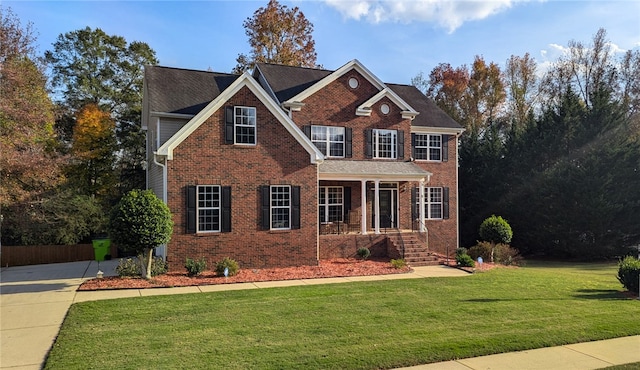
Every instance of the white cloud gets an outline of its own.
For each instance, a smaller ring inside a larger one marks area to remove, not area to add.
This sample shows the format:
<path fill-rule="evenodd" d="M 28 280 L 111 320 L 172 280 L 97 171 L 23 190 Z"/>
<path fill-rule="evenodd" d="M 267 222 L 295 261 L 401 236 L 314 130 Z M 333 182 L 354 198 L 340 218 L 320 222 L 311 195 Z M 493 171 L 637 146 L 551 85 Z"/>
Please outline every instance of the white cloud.
<path fill-rule="evenodd" d="M 346 18 L 358 20 L 363 19 L 374 24 L 386 22 L 399 22 L 403 23 L 418 22 L 430 22 L 447 29 L 452 33 L 465 22 L 484 19 L 510 8 L 514 3 L 527 0 L 493 0 L 489 1 L 475 0 L 456 1 L 452 0 L 324 0 L 328 5 L 336 9 Z"/>

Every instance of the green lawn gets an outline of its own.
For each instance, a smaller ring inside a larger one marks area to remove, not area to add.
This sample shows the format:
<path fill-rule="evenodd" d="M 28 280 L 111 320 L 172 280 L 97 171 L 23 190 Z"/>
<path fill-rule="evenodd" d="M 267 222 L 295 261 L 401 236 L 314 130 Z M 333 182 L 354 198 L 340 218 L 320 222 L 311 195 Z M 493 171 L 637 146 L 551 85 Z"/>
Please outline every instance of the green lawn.
<path fill-rule="evenodd" d="M 137 298 L 81 303 L 72 306 L 46 364 L 46 369 L 200 369 L 209 368 L 232 369 L 307 369 L 311 368 L 356 369 L 392 368 L 511 351 L 640 334 L 640 300 L 625 298 L 622 286 L 616 279 L 616 264 L 574 264 L 530 263 L 527 267 L 515 269 L 498 269 L 461 278 L 432 278 L 353 283 Z"/>

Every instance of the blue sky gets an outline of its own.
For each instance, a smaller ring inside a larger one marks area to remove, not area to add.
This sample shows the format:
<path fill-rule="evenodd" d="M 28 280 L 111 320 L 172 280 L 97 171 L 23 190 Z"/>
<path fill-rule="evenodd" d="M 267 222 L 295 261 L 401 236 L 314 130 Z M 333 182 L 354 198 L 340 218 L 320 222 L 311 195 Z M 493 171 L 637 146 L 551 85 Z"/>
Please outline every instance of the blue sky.
<path fill-rule="evenodd" d="M 289 7 L 297 6 L 313 24 L 318 62 L 328 69 L 336 69 L 352 59 L 358 59 L 383 81 L 408 84 L 421 71 L 427 75 L 438 63 L 448 63 L 455 67 L 472 63 L 475 55 L 482 55 L 487 62 L 496 62 L 502 67 L 510 55 L 523 55 L 527 52 L 536 59 L 542 69 L 561 55 L 570 39 L 589 44 L 598 28 L 605 28 L 613 49 L 622 52 L 640 47 L 640 1 L 541 1 L 495 0 L 487 1 L 403 0 L 389 1 L 347 0 L 301 1 L 280 1 Z M 161 65 L 184 68 L 229 72 L 235 65 L 235 59 L 239 53 L 249 53 L 249 48 L 242 22 L 269 1 L 13 1 L 0 0 L 2 7 L 10 7 L 23 23 L 31 22 L 38 33 L 39 51 L 50 50 L 58 35 L 85 27 L 100 28 L 109 34 L 123 36 L 129 41 L 147 42 L 156 52 Z"/>

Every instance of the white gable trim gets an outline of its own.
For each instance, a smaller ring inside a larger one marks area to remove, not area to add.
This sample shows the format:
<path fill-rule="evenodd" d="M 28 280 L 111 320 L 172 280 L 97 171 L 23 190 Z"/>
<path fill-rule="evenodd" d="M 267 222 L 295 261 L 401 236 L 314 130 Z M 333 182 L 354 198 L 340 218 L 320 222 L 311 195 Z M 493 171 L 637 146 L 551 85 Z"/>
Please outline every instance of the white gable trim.
<path fill-rule="evenodd" d="M 405 119 L 412 119 L 420 113 L 414 109 L 394 92 L 386 86 L 385 88 L 375 95 L 357 107 L 356 111 L 356 115 L 361 116 L 370 116 L 372 109 L 371 107 L 377 102 L 381 100 L 382 98 L 387 97 L 402 110 L 402 117 Z"/>
<path fill-rule="evenodd" d="M 283 103 L 284 104 L 299 103 L 328 85 L 346 73 L 351 70 L 355 70 L 361 74 L 362 76 L 379 90 L 386 88 L 386 85 L 356 59 L 354 59 L 320 80 L 310 87 Z"/>
<path fill-rule="evenodd" d="M 217 97 L 213 100 L 174 135 L 157 150 L 156 155 L 166 156 L 168 160 L 173 160 L 173 150 L 188 137 L 214 113 L 219 109 L 232 97 L 245 86 L 255 95 L 280 122 L 287 130 L 303 147 L 309 153 L 311 163 L 321 162 L 324 158 L 323 154 L 315 147 L 311 141 L 279 107 L 275 103 L 268 95 L 268 93 L 252 78 L 248 72 L 245 72 Z"/>

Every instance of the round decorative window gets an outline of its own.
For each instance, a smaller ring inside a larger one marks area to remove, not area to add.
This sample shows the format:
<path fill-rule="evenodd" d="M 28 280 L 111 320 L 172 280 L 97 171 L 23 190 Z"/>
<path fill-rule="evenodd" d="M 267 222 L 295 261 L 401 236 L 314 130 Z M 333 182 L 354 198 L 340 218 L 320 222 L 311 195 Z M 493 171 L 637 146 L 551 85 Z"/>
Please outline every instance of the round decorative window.
<path fill-rule="evenodd" d="M 390 112 L 390 108 L 388 104 L 384 103 L 380 106 L 380 111 L 384 114 L 386 115 L 387 114 Z"/>
<path fill-rule="evenodd" d="M 357 88 L 359 84 L 358 80 L 357 79 L 352 77 L 353 78 L 349 78 L 348 82 L 350 87 L 353 89 Z"/>

